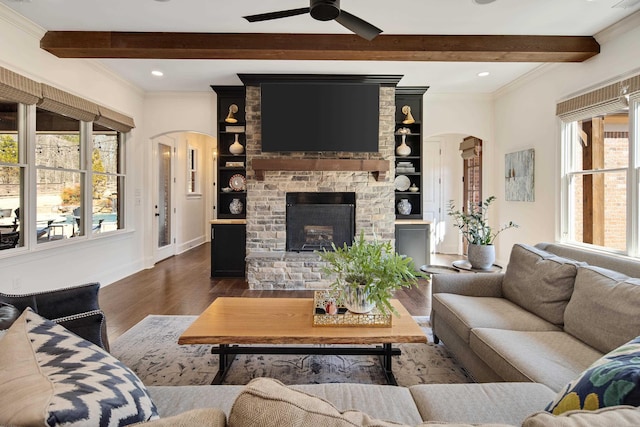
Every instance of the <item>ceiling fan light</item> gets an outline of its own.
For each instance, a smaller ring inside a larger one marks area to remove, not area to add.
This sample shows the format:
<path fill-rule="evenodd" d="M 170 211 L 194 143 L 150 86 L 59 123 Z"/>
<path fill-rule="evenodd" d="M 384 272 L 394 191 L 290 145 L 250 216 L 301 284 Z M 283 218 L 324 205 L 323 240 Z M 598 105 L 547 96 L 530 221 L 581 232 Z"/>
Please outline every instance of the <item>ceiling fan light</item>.
<path fill-rule="evenodd" d="M 339 0 L 311 0 L 310 5 L 310 14 L 314 19 L 322 21 L 327 21 L 336 19 L 340 13 L 340 5 Z"/>

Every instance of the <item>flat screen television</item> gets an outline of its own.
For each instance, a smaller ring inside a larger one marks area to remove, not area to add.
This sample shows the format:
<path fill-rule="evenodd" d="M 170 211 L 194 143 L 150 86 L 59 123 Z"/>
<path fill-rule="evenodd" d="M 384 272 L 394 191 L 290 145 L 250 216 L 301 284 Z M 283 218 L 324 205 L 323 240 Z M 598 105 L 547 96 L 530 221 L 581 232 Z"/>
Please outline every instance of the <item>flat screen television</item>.
<path fill-rule="evenodd" d="M 261 84 L 262 142 L 262 152 L 378 152 L 379 124 L 379 85 L 367 83 L 315 82 L 266 82 Z"/>

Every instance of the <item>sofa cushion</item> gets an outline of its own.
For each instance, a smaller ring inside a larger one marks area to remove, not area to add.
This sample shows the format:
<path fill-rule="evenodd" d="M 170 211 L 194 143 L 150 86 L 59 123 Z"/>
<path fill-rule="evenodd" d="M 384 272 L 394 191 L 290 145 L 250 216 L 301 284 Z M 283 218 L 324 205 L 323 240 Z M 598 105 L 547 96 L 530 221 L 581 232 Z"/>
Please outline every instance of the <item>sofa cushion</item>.
<path fill-rule="evenodd" d="M 170 417 L 151 421 L 144 423 L 142 427 L 226 427 L 226 415 L 222 410 L 214 408 L 201 408 L 189 411 Z"/>
<path fill-rule="evenodd" d="M 531 312 L 556 325 L 562 325 L 564 321 L 564 312 L 572 293 L 578 265 L 582 264 L 577 261 L 561 257 L 524 244 L 515 244 L 512 249 L 508 265 L 503 282 L 503 293 L 506 298 Z"/>
<path fill-rule="evenodd" d="M 453 294 L 440 293 L 432 296 L 433 309 L 441 321 L 448 324 L 465 342 L 469 343 L 471 328 L 494 328 L 498 329 L 558 331 L 558 327 L 525 310 L 517 305 L 503 298 L 485 297 L 477 297 Z"/>
<path fill-rule="evenodd" d="M 342 383 L 328 383 L 324 384 L 293 385 L 289 387 L 316 396 L 331 403 L 340 411 L 355 410 L 366 412 L 369 416 L 379 419 L 391 420 L 410 425 L 419 424 L 423 419 L 417 409 L 411 394 L 408 388 L 385 385 Z"/>
<path fill-rule="evenodd" d="M 157 408 L 158 413 L 162 418 L 174 416 L 197 408 L 216 408 L 220 409 L 228 415 L 236 398 L 245 387 L 241 385 L 194 385 L 192 386 L 149 386 L 148 391 L 152 399 Z"/>
<path fill-rule="evenodd" d="M 616 406 L 594 411 L 570 411 L 558 416 L 553 415 L 547 412 L 539 412 L 531 415 L 523 422 L 522 427 L 623 427 L 635 427 L 640 426 L 640 409 L 629 406 Z"/>
<path fill-rule="evenodd" d="M 228 421 L 229 427 L 263 427 L 324 426 L 328 427 L 379 426 L 398 426 L 399 424 L 373 419 L 363 412 L 353 410 L 341 412 L 329 402 L 319 398 L 288 387 L 276 380 L 265 378 L 256 378 L 249 383 L 237 398 L 231 410 Z"/>
<path fill-rule="evenodd" d="M 595 410 L 605 407 L 624 405 L 640 406 L 640 337 L 637 338 L 612 351 L 596 361 L 577 378 L 568 384 L 545 409 L 556 415 L 572 410 L 582 409 Z"/>
<path fill-rule="evenodd" d="M 14 323 L 0 342 L 0 425 L 59 425 L 72 426 L 99 425 L 122 426 L 157 418 L 156 409 L 144 386 L 134 373 L 102 349 L 70 332 L 63 327 L 36 314 L 28 308 Z"/>
<path fill-rule="evenodd" d="M 423 419 L 432 421 L 445 422 L 487 423 L 492 422 L 516 425 L 520 425 L 529 414 L 542 410 L 555 395 L 554 391 L 541 384 L 533 383 L 493 383 L 477 384 L 430 384 L 416 385 L 409 388 Z"/>
<path fill-rule="evenodd" d="M 504 381 L 528 381 L 542 383 L 557 392 L 600 357 L 602 353 L 588 346 L 579 340 L 564 332 L 556 331 L 517 331 L 480 328 L 472 330 L 470 346 L 476 355 L 503 377 Z"/>
<path fill-rule="evenodd" d="M 604 353 L 608 352 L 631 340 L 640 333 L 640 317 L 637 312 L 640 305 L 640 279 L 628 277 L 614 271 L 592 266 L 580 267 L 576 276 L 575 289 L 565 313 L 565 330 L 581 340 Z"/>

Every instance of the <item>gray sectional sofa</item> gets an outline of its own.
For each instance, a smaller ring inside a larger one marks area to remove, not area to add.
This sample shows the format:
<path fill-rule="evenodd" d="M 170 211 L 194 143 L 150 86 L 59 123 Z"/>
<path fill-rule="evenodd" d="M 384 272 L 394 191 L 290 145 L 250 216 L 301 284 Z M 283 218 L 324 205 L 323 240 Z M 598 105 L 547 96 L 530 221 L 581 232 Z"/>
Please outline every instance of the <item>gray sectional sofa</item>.
<path fill-rule="evenodd" d="M 640 411 L 637 407 L 622 405 L 591 411 L 572 411 L 556 416 L 544 410 L 565 386 L 607 353 L 640 335 L 640 280 L 628 277 L 640 277 L 640 262 L 561 245 L 541 243 L 535 246 L 515 245 L 505 273 L 435 274 L 432 285 L 433 299 L 432 323 L 435 334 L 478 382 L 474 384 L 435 384 L 400 387 L 354 384 L 320 384 L 285 387 L 264 379 L 246 386 L 150 387 L 150 393 L 162 416 L 173 416 L 200 407 L 217 408 L 224 412 L 230 425 L 359 425 L 378 426 L 389 425 L 377 420 L 387 420 L 409 425 L 462 425 L 466 423 L 531 427 L 546 426 L 640 426 Z M 318 397 L 334 406 L 326 407 L 306 394 Z M 345 410 L 363 411 L 341 414 Z"/>
<path fill-rule="evenodd" d="M 151 427 L 226 426 L 235 427 L 342 426 L 468 426 L 577 427 L 640 426 L 640 322 L 640 279 L 640 265 L 637 261 L 601 255 L 564 246 L 540 244 L 535 247 L 515 245 L 505 274 L 479 273 L 440 275 L 433 277 L 433 325 L 435 333 L 479 382 L 471 384 L 429 384 L 406 387 L 339 383 L 286 386 L 273 379 L 257 378 L 245 386 L 221 385 L 189 386 L 146 386 L 112 355 L 27 308 L 0 340 L 0 425 L 14 426 L 21 425 L 129 425 L 140 422 Z M 546 407 L 562 409 L 551 414 Z"/>
<path fill-rule="evenodd" d="M 606 353 L 640 335 L 640 280 L 624 280 L 640 277 L 640 264 L 637 260 L 597 253 L 564 245 L 541 243 L 533 247 L 515 244 L 505 273 L 434 275 L 432 291 L 433 295 L 431 320 L 434 333 L 465 367 L 474 379 L 480 382 L 511 381 L 525 381 L 542 383 L 556 392 Z"/>

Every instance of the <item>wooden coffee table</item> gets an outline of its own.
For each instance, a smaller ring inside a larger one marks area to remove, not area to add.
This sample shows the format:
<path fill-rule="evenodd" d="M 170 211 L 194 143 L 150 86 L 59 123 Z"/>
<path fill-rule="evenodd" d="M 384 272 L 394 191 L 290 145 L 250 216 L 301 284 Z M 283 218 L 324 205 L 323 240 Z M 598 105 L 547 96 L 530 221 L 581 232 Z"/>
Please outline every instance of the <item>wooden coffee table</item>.
<path fill-rule="evenodd" d="M 388 384 L 397 385 L 392 369 L 392 356 L 400 355 L 401 351 L 392 345 L 398 343 L 427 343 L 427 337 L 399 300 L 392 300 L 392 304 L 401 316 L 393 315 L 392 327 L 339 327 L 313 326 L 314 303 L 312 299 L 292 298 L 264 298 L 220 297 L 215 300 L 184 332 L 179 338 L 178 344 L 210 344 L 218 346 L 212 348 L 212 354 L 219 354 L 219 370 L 212 383 L 221 384 L 237 354 L 314 354 L 337 355 L 379 355 Z M 336 344 L 359 345 L 359 347 L 339 346 L 322 347 L 314 346 L 296 346 L 314 344 Z M 260 344 L 267 344 L 271 346 L 255 346 Z"/>

